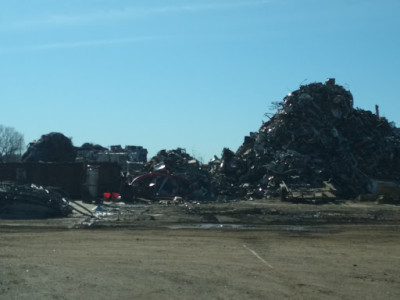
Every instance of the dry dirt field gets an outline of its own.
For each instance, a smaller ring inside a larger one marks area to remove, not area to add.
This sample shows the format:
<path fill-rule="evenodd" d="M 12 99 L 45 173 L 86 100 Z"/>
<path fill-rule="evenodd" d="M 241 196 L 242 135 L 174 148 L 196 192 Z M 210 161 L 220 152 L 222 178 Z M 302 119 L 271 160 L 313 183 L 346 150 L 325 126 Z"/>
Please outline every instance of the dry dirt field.
<path fill-rule="evenodd" d="M 123 224 L 110 220 L 107 227 L 104 222 L 98 226 L 73 226 L 64 220 L 10 221 L 0 220 L 0 299 L 400 299 L 400 247 L 399 238 L 400 224 L 397 216 L 383 222 L 375 221 L 385 215 L 381 208 L 374 205 L 371 209 L 374 221 L 355 224 L 336 222 L 321 224 L 311 222 L 300 225 L 270 224 L 264 219 L 266 226 L 243 227 L 238 220 L 248 221 L 251 217 L 245 208 L 242 215 L 216 215 L 214 219 L 236 221 L 237 226 L 223 224 L 195 229 L 175 221 L 188 217 L 172 208 L 145 208 L 137 219 L 140 225 L 134 226 L 126 220 Z M 321 210 L 338 212 L 339 207 L 292 206 L 288 211 Z M 263 217 L 275 216 L 284 211 L 283 207 L 264 207 Z M 169 226 L 164 226 L 163 210 L 176 217 Z M 399 213 L 399 207 L 386 207 L 384 211 Z M 205 211 L 208 219 L 212 207 L 205 207 Z M 193 218 L 201 219 L 199 210 Z M 156 226 L 150 226 L 148 222 L 155 222 Z M 345 210 L 355 210 L 353 206 Z"/>

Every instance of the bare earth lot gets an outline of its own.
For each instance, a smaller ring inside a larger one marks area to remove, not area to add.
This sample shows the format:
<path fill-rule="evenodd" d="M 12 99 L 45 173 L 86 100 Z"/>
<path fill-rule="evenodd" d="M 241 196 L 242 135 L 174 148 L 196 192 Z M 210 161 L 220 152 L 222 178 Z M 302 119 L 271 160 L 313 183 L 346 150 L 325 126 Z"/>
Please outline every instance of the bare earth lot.
<path fill-rule="evenodd" d="M 0 299 L 400 299 L 400 277 L 399 208 L 395 206 L 311 206 L 291 205 L 287 207 L 253 205 L 244 207 L 241 213 L 231 207 L 218 208 L 226 213 L 209 216 L 216 208 L 207 206 L 193 214 L 176 208 L 148 207 L 139 209 L 140 213 L 119 214 L 118 220 L 104 220 L 96 226 L 70 226 L 82 221 L 81 216 L 65 220 L 15 221 L 0 220 Z M 313 215 L 314 219 L 303 222 L 295 218 L 301 224 L 277 224 L 275 216 L 284 216 L 285 211 L 291 219 L 298 214 L 304 216 Z M 200 220 L 204 223 L 207 218 L 221 224 L 208 227 L 214 229 L 193 229 L 193 220 Z M 337 216 L 341 210 L 346 217 L 321 223 L 321 214 Z M 249 208 L 255 215 L 252 229 L 240 227 L 250 221 Z M 358 215 L 356 224 L 347 221 L 348 215 Z M 230 221 L 229 226 L 220 220 Z M 360 210 L 365 218 L 360 218 Z"/>

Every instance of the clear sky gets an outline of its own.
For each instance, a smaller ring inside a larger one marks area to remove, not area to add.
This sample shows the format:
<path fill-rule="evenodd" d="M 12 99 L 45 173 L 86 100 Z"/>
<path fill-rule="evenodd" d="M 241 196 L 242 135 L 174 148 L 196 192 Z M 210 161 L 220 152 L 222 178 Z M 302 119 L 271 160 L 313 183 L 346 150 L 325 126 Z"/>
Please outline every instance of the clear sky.
<path fill-rule="evenodd" d="M 236 152 L 246 135 L 259 129 L 272 101 L 281 101 L 285 95 L 305 84 L 324 81 L 329 77 L 336 78 L 336 82 L 352 92 L 356 107 L 373 111 L 376 103 L 380 106 L 380 114 L 400 125 L 399 85 L 400 81 L 400 1 L 396 0 L 188 0 L 156 1 L 152 0 L 0 0 L 0 73 L 1 125 L 12 127 L 24 135 L 26 143 L 52 131 L 60 132 L 71 138 L 76 147 L 88 142 L 104 145 L 141 145 L 149 150 L 149 158 L 162 149 L 186 148 L 187 152 L 206 162 L 215 154 L 219 156 L 225 146 Z"/>

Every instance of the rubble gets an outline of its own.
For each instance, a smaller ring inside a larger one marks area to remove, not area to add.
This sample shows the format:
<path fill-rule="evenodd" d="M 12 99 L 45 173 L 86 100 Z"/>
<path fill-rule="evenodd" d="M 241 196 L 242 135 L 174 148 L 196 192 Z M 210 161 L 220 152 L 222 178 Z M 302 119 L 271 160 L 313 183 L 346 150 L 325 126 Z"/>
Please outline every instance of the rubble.
<path fill-rule="evenodd" d="M 190 197 L 191 193 L 191 183 L 185 178 L 181 176 L 172 174 L 162 173 L 147 173 L 134 178 L 129 184 L 130 189 L 124 193 L 124 199 L 130 199 L 136 201 L 140 198 L 148 199 L 153 200 L 170 199 L 174 199 L 178 197 Z M 127 196 L 129 192 L 129 196 Z"/>
<path fill-rule="evenodd" d="M 211 200 L 256 199 L 280 197 L 284 200 L 303 201 L 310 199 L 321 201 L 331 201 L 337 198 L 351 198 L 376 192 L 377 182 L 391 182 L 396 186 L 400 180 L 400 129 L 379 114 L 379 107 L 375 107 L 376 113 L 353 107 L 353 95 L 347 90 L 338 84 L 332 78 L 323 83 L 314 83 L 303 85 L 297 90 L 284 97 L 282 101 L 274 103 L 277 112 L 255 132 L 245 137 L 242 145 L 234 152 L 227 148 L 223 149 L 221 158 L 216 157 L 207 164 L 203 164 L 188 154 L 181 148 L 160 151 L 147 162 L 147 150 L 140 146 L 113 146 L 109 149 L 101 146 L 87 143 L 76 148 L 72 145 L 71 140 L 59 133 L 44 134 L 39 141 L 30 144 L 29 148 L 23 156 L 23 162 L 52 162 L 75 161 L 87 164 L 88 169 L 93 170 L 84 185 L 93 190 L 92 198 L 98 198 L 98 194 L 119 192 L 125 202 L 142 197 L 157 199 L 165 198 L 170 199 L 178 198 L 198 200 Z M 100 180 L 96 170 L 102 163 L 119 165 L 120 169 L 109 176 Z M 14 177 L 22 178 L 24 169 L 20 166 Z M 398 201 L 397 193 L 385 196 Z M 120 190 L 115 187 L 121 179 L 122 183 Z"/>
<path fill-rule="evenodd" d="M 61 190 L 40 187 L 33 184 L 29 185 L 21 185 L 12 183 L 0 182 L 0 218 L 23 219 L 45 218 L 56 217 L 65 217 L 72 213 L 72 208 L 67 200 L 63 196 Z"/>
<path fill-rule="evenodd" d="M 336 188 L 335 195 L 339 197 L 354 197 L 360 194 L 370 192 L 373 179 L 396 181 L 400 181 L 400 138 L 399 129 L 385 119 L 367 111 L 353 108 L 353 95 L 335 82 L 333 78 L 324 83 L 313 83 L 303 86 L 288 95 L 278 105 L 280 110 L 256 132 L 250 134 L 235 153 L 228 149 L 223 149 L 222 158 L 210 167 L 216 192 L 222 197 L 233 199 L 238 197 L 255 198 L 278 196 L 281 188 L 280 184 L 284 182 L 293 189 L 297 187 L 318 188 L 322 187 L 324 182 L 328 182 Z"/>
<path fill-rule="evenodd" d="M 119 145 L 114 145 L 110 147 L 110 149 L 103 147 L 99 145 L 88 143 L 84 143 L 81 147 L 77 147 L 77 155 L 76 160 L 77 162 L 98 163 L 116 163 L 120 166 L 122 171 L 126 173 L 133 174 L 137 175 L 142 168 L 143 168 L 143 164 L 147 162 L 147 158 L 148 150 L 140 146 L 136 146 L 128 145 L 123 148 Z"/>
<path fill-rule="evenodd" d="M 126 146 L 122 149 L 121 145 L 114 145 L 110 147 L 110 149 L 104 147 L 100 145 L 88 143 L 84 143 L 82 146 L 77 148 L 77 156 L 76 161 L 95 162 L 116 162 L 123 165 L 126 161 L 140 163 L 145 163 L 147 160 L 147 150 L 141 146 Z"/>
<path fill-rule="evenodd" d="M 211 186 L 211 182 L 207 168 L 203 166 L 200 162 L 188 154 L 181 147 L 174 150 L 161 150 L 148 162 L 143 166 L 140 176 L 134 177 L 128 176 L 127 180 L 127 184 L 123 189 L 123 199 L 129 199 L 141 197 L 152 199 L 173 199 L 176 197 L 183 197 L 187 199 L 200 200 L 212 200 L 214 196 Z"/>
<path fill-rule="evenodd" d="M 27 151 L 23 154 L 22 159 L 23 162 L 71 162 L 75 161 L 76 155 L 76 151 L 70 139 L 66 137 L 61 133 L 55 132 L 51 132 L 51 133 L 43 135 L 41 137 L 38 141 L 32 142 L 29 145 Z"/>

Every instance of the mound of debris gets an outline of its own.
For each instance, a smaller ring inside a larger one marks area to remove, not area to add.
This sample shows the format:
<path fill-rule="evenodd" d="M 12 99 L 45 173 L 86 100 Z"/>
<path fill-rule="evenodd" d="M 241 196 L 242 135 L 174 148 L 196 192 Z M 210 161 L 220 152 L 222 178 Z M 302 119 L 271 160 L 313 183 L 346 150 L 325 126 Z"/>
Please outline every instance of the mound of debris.
<path fill-rule="evenodd" d="M 287 96 L 279 103 L 280 109 L 270 120 L 264 123 L 258 131 L 246 137 L 241 147 L 235 153 L 225 148 L 221 160 L 212 165 L 213 185 L 220 196 L 229 198 L 244 197 L 266 197 L 279 195 L 282 183 L 286 186 L 304 188 L 319 188 L 328 185 L 334 187 L 336 195 L 340 197 L 353 197 L 370 191 L 373 180 L 382 180 L 395 181 L 400 179 L 400 136 L 399 129 L 377 114 L 353 108 L 353 97 L 351 93 L 335 83 L 335 79 L 329 79 L 324 83 L 314 83 L 302 86 L 297 90 Z"/>
<path fill-rule="evenodd" d="M 108 149 L 98 144 L 96 144 L 85 142 L 87 143 L 82 144 L 82 145 L 79 150 L 88 151 L 104 151 L 108 150 Z"/>
<path fill-rule="evenodd" d="M 164 172 L 168 173 L 182 176 L 189 180 L 193 185 L 207 189 L 211 195 L 210 184 L 210 180 L 208 171 L 199 161 L 188 154 L 183 148 L 178 148 L 173 150 L 162 150 L 157 153 L 145 166 L 145 170 L 149 171 Z"/>
<path fill-rule="evenodd" d="M 169 173 L 181 173 L 189 174 L 197 172 L 199 169 L 200 163 L 186 152 L 184 148 L 178 148 L 173 150 L 162 150 L 158 152 L 156 156 L 153 157 L 145 164 L 143 169 L 148 172 L 157 171 L 161 171 Z"/>
<path fill-rule="evenodd" d="M 114 162 L 119 164 L 126 169 L 126 166 L 124 166 L 127 162 L 134 163 L 143 163 L 147 161 L 147 150 L 141 146 L 137 146 L 127 145 L 123 148 L 119 145 L 114 145 L 110 147 L 110 149 L 101 146 L 101 145 L 89 143 L 84 143 L 81 147 L 77 147 L 77 154 L 76 161 L 95 162 Z"/>
<path fill-rule="evenodd" d="M 0 185 L 0 218 L 15 219 L 31 219 L 40 218 L 61 217 L 65 217 L 72 213 L 72 209 L 67 200 L 63 197 L 61 193 L 56 190 L 48 189 L 34 185 L 20 185 L 12 183 L 1 182 Z"/>
<path fill-rule="evenodd" d="M 30 143 L 28 148 L 26 152 L 22 155 L 22 161 L 27 162 L 71 162 L 75 161 L 76 156 L 76 152 L 75 148 L 72 143 L 71 139 L 68 138 L 61 133 L 55 132 L 51 132 L 51 133 L 43 135 L 41 137 L 38 141 Z"/>
<path fill-rule="evenodd" d="M 211 188 L 209 174 L 208 170 L 197 160 L 188 154 L 181 147 L 174 150 L 161 150 L 156 155 L 143 165 L 141 175 L 134 178 L 128 178 L 129 185 L 134 198 L 141 197 L 152 199 L 168 199 L 176 196 L 188 198 L 195 200 L 211 200 L 214 196 Z M 126 193 L 130 196 L 124 196 L 131 198 L 132 194 Z"/>

